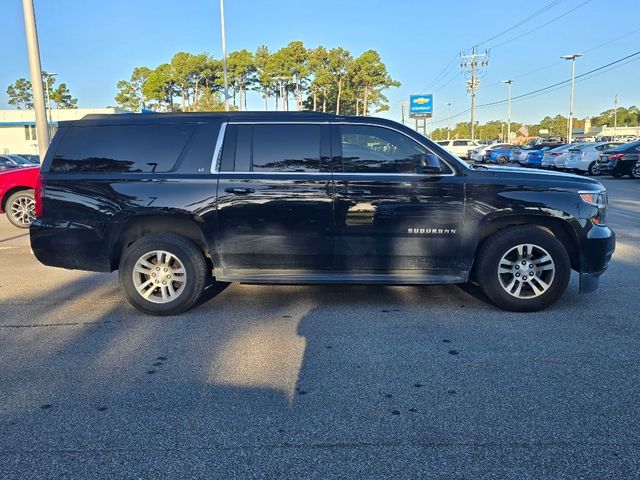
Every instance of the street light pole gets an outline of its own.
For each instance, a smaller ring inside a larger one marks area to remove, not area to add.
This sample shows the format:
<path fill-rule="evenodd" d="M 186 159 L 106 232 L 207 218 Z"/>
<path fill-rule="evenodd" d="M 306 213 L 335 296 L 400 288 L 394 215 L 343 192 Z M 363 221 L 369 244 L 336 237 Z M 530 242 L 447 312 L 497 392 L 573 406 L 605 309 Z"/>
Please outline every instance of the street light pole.
<path fill-rule="evenodd" d="M 508 111 L 507 134 L 507 142 L 510 142 L 511 126 L 511 97 L 512 99 L 511 90 L 512 84 L 514 81 L 510 79 L 508 80 L 501 81 L 508 86 Z"/>
<path fill-rule="evenodd" d="M 576 59 L 582 56 L 582 54 L 569 54 L 561 56 L 562 59 L 571 60 L 572 62 L 572 75 L 571 82 L 570 103 L 570 107 L 568 123 L 568 128 L 567 143 L 572 143 L 573 116 L 574 96 L 575 72 L 575 64 Z"/>
<path fill-rule="evenodd" d="M 448 108 L 448 121 L 447 136 L 447 140 L 450 140 L 451 126 L 451 102 L 449 102 L 446 104 Z"/>
<path fill-rule="evenodd" d="M 226 43 L 225 25 L 224 10 L 224 0 L 220 0 L 220 9 L 221 29 L 222 43 L 223 65 L 224 91 L 224 103 L 225 111 L 229 111 L 228 79 L 228 68 L 227 64 Z"/>
<path fill-rule="evenodd" d="M 23 0 L 23 10 L 30 72 L 32 87 L 34 108 L 36 120 L 36 127 L 38 146 L 38 152 L 42 163 L 49 145 L 49 134 L 46 116 L 46 110 L 42 80 L 42 75 L 38 40 L 34 9 L 33 0 Z"/>
<path fill-rule="evenodd" d="M 618 96 L 616 93 L 614 101 L 614 131 L 613 140 L 616 140 L 617 126 L 617 118 L 618 100 Z"/>

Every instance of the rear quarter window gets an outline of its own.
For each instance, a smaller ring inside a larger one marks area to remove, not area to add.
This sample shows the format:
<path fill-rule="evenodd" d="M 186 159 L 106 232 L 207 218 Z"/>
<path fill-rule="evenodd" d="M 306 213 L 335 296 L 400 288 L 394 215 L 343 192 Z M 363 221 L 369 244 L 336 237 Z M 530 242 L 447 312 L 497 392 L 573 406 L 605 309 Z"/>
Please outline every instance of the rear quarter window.
<path fill-rule="evenodd" d="M 135 125 L 68 127 L 61 140 L 51 164 L 49 171 L 65 173 L 159 173 L 171 171 L 181 153 L 195 130 L 196 126 L 187 124 L 165 125 Z"/>

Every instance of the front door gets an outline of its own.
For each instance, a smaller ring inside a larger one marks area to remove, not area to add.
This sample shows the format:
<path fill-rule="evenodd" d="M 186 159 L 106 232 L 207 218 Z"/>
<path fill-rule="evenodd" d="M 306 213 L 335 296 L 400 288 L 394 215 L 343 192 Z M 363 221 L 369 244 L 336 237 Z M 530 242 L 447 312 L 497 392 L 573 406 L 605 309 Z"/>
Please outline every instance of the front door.
<path fill-rule="evenodd" d="M 272 275 L 282 279 L 331 269 L 333 258 L 333 201 L 329 155 L 329 124 L 236 124 L 230 123 L 226 137 L 218 188 L 218 231 L 219 255 L 223 279 L 260 279 Z"/>
<path fill-rule="evenodd" d="M 437 174 L 423 174 L 421 160 L 428 151 L 425 147 L 398 130 L 380 126 L 352 124 L 337 124 L 332 126 L 333 149 L 341 152 L 342 170 L 336 169 L 334 176 L 336 193 L 335 206 L 336 239 L 335 262 L 337 270 L 353 273 L 380 275 L 399 275 L 398 279 L 415 279 L 419 282 L 437 281 L 437 277 L 450 280 L 465 279 L 467 265 L 461 252 L 463 232 L 464 186 L 461 178 L 457 176 L 452 168 L 442 161 L 442 172 Z"/>

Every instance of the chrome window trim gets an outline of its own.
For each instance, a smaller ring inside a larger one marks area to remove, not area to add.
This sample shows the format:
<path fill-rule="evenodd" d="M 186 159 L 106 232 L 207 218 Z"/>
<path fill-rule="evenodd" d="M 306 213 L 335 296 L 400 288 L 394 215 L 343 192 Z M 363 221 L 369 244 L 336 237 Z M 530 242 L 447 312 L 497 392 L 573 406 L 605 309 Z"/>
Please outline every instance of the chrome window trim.
<path fill-rule="evenodd" d="M 227 122 L 223 122 L 221 125 L 214 149 L 210 171 L 211 175 L 219 172 L 219 163 L 222 150 L 223 143 L 226 131 Z"/>
<path fill-rule="evenodd" d="M 438 156 L 439 160 L 445 163 L 452 173 L 434 174 L 394 173 L 335 172 L 328 172 L 334 175 L 363 175 L 386 176 L 404 176 L 427 177 L 434 177 L 457 176 L 456 170 L 449 162 L 433 151 L 430 147 L 399 130 L 390 126 L 367 122 L 321 121 L 307 121 L 302 120 L 298 121 L 248 121 L 244 122 L 234 121 L 227 122 L 232 125 L 253 125 L 276 124 L 340 125 L 353 125 L 383 128 L 394 131 L 417 143 L 431 153 Z M 316 175 L 324 172 L 219 172 L 223 173 L 263 174 L 286 174 L 309 175 Z M 470 169 L 470 167 L 466 166 L 463 162 L 459 162 L 461 166 Z"/>

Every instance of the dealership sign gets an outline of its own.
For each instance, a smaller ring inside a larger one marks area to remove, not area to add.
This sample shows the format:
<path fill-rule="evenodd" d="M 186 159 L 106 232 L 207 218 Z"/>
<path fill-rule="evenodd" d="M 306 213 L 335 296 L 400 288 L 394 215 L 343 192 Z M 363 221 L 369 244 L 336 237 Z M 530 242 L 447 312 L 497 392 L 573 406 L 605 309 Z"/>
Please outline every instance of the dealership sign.
<path fill-rule="evenodd" d="M 411 95 L 410 100 L 409 115 L 415 117 L 431 117 L 433 113 L 433 94 L 426 94 L 424 95 Z"/>

